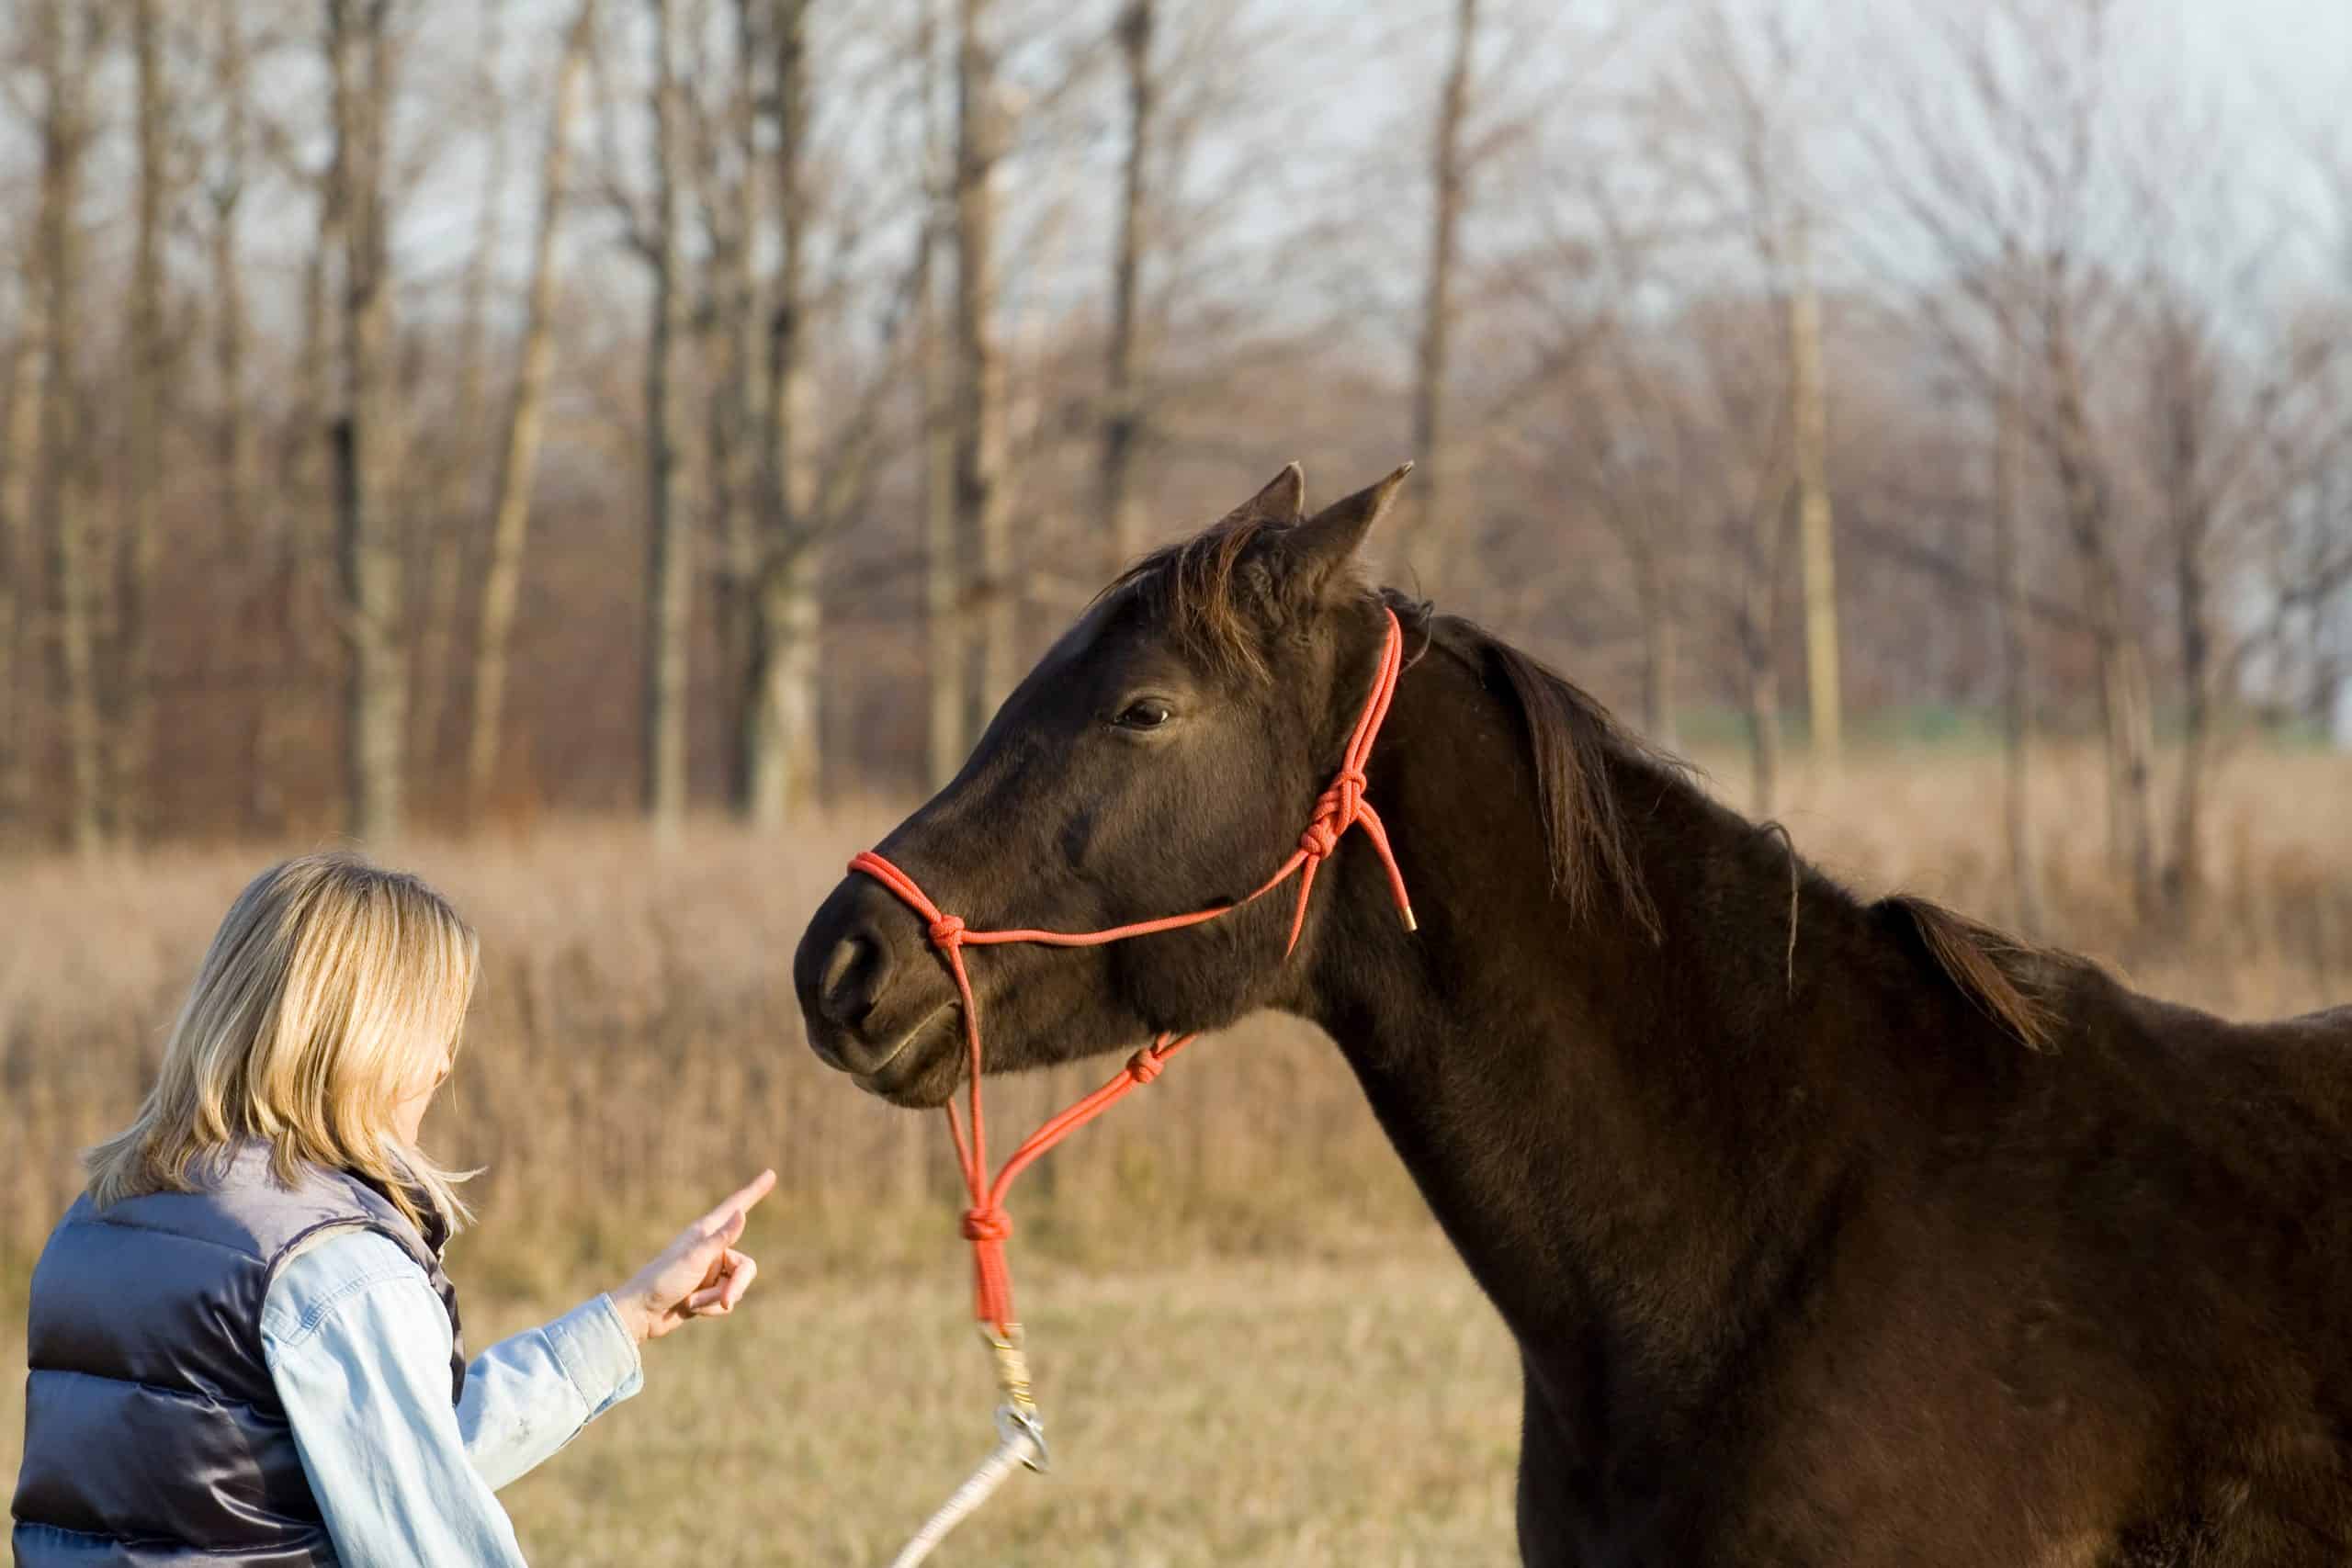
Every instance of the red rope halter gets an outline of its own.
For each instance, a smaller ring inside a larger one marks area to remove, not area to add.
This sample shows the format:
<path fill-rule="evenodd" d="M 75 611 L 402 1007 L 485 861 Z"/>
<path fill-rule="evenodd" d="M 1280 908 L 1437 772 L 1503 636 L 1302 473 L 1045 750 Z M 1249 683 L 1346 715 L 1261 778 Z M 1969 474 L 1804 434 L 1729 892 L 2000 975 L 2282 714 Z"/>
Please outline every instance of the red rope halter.
<path fill-rule="evenodd" d="M 1407 930 L 1417 929 L 1409 899 L 1380 816 L 1364 797 L 1365 764 L 1403 669 L 1403 633 L 1393 611 L 1386 611 L 1387 635 L 1371 694 L 1351 734 L 1340 770 L 1321 795 L 1296 849 L 1276 872 L 1240 903 L 1083 933 L 1031 930 L 974 931 L 958 917 L 944 913 L 912 879 L 875 851 L 861 852 L 849 863 L 849 871 L 873 876 L 927 922 L 929 941 L 947 964 L 959 995 L 969 1056 L 971 1134 L 967 1142 L 952 1103 L 945 1110 L 971 1205 L 963 1215 L 962 1234 L 974 1247 L 977 1317 L 1002 1337 L 1012 1328 L 1011 1282 L 1003 1250 L 1012 1224 L 1002 1204 L 1012 1181 L 1028 1165 L 1128 1093 L 1158 1078 L 1168 1059 L 1196 1037 L 1163 1033 L 1136 1054 L 1119 1075 L 1043 1124 L 1014 1151 L 991 1182 L 989 1179 L 981 1084 L 982 1049 L 978 1011 L 962 951 L 967 946 L 1029 943 L 1063 947 L 1088 947 L 1201 924 L 1251 903 L 1299 873 L 1298 895 L 1284 956 L 1296 947 L 1317 869 L 1351 828 L 1363 827 L 1382 861 Z"/>

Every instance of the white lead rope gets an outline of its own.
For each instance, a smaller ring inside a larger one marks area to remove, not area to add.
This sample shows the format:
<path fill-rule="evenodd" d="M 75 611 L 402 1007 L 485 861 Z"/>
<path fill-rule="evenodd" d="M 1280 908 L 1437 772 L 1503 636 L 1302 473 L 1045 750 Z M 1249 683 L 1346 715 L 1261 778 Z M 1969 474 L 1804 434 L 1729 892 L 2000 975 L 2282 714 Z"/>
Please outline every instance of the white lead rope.
<path fill-rule="evenodd" d="M 1023 1414 L 1008 1404 L 997 1413 L 1000 1439 L 995 1449 L 891 1561 L 890 1568 L 913 1568 L 923 1562 L 955 1527 L 981 1506 L 1016 1470 L 1023 1467 L 1041 1472 L 1047 1467 L 1047 1454 L 1040 1427 L 1035 1417 Z"/>

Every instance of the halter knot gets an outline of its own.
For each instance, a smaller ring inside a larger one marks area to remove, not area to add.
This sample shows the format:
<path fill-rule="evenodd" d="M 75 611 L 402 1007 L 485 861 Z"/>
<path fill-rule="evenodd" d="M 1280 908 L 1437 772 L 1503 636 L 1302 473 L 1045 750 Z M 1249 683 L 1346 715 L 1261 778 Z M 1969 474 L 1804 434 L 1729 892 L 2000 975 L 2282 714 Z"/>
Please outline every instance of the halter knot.
<path fill-rule="evenodd" d="M 1339 840 L 1356 823 L 1363 811 L 1363 797 L 1367 783 L 1366 775 L 1357 767 L 1344 766 L 1316 801 L 1314 813 L 1299 840 L 1299 849 L 1310 858 L 1317 861 L 1328 857 L 1336 847 Z"/>
<path fill-rule="evenodd" d="M 968 1241 L 1001 1243 L 1010 1237 L 1013 1227 L 1009 1213 L 1001 1208 L 973 1208 L 966 1211 L 962 1217 L 961 1234 Z"/>
<path fill-rule="evenodd" d="M 1165 1069 L 1165 1063 L 1154 1045 L 1138 1049 L 1126 1065 L 1126 1074 L 1138 1087 L 1147 1086 L 1156 1080 Z"/>
<path fill-rule="evenodd" d="M 959 917 L 951 914 L 944 915 L 930 923 L 928 930 L 929 939 L 935 947 L 945 950 L 960 946 L 967 929 L 967 922 Z"/>

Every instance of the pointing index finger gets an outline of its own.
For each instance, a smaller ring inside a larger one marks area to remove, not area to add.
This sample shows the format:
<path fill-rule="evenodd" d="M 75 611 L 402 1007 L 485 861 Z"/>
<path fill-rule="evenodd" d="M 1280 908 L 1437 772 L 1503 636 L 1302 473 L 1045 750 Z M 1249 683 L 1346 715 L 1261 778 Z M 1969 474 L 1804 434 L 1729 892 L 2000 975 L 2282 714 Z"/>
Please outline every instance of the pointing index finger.
<path fill-rule="evenodd" d="M 741 1215 L 744 1215 L 771 1191 L 776 1183 L 776 1173 L 772 1169 L 764 1169 L 752 1181 L 724 1200 L 705 1217 L 704 1224 L 715 1229 L 722 1229 Z"/>

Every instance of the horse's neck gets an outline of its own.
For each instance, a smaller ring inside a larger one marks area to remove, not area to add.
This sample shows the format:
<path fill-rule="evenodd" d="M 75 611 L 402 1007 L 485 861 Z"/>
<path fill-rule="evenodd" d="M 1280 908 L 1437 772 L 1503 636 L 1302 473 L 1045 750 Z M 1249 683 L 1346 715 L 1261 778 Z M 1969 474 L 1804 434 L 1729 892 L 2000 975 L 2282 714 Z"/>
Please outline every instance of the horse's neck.
<path fill-rule="evenodd" d="M 1407 869 L 1422 931 L 1399 933 L 1368 856 L 1358 857 L 1318 935 L 1308 1010 L 1340 1043 L 1388 1134 L 1451 1236 L 1532 1355 L 1591 1359 L 1596 1348 L 1700 1381 L 1727 1349 L 1739 1302 L 1770 1286 L 1805 1245 L 1807 1222 L 1835 1191 L 1851 1142 L 1835 1092 L 1837 1039 L 1812 1022 L 1822 957 L 1788 959 L 1792 863 L 1783 844 L 1709 804 L 1687 783 L 1626 756 L 1609 764 L 1665 934 L 1657 941 L 1606 890 L 1577 916 L 1551 889 L 1544 833 L 1517 716 L 1457 661 L 1435 651 L 1404 685 L 1371 785 Z M 1811 949 L 1853 940 L 1868 916 L 1824 885 L 1810 883 L 1800 913 Z"/>

